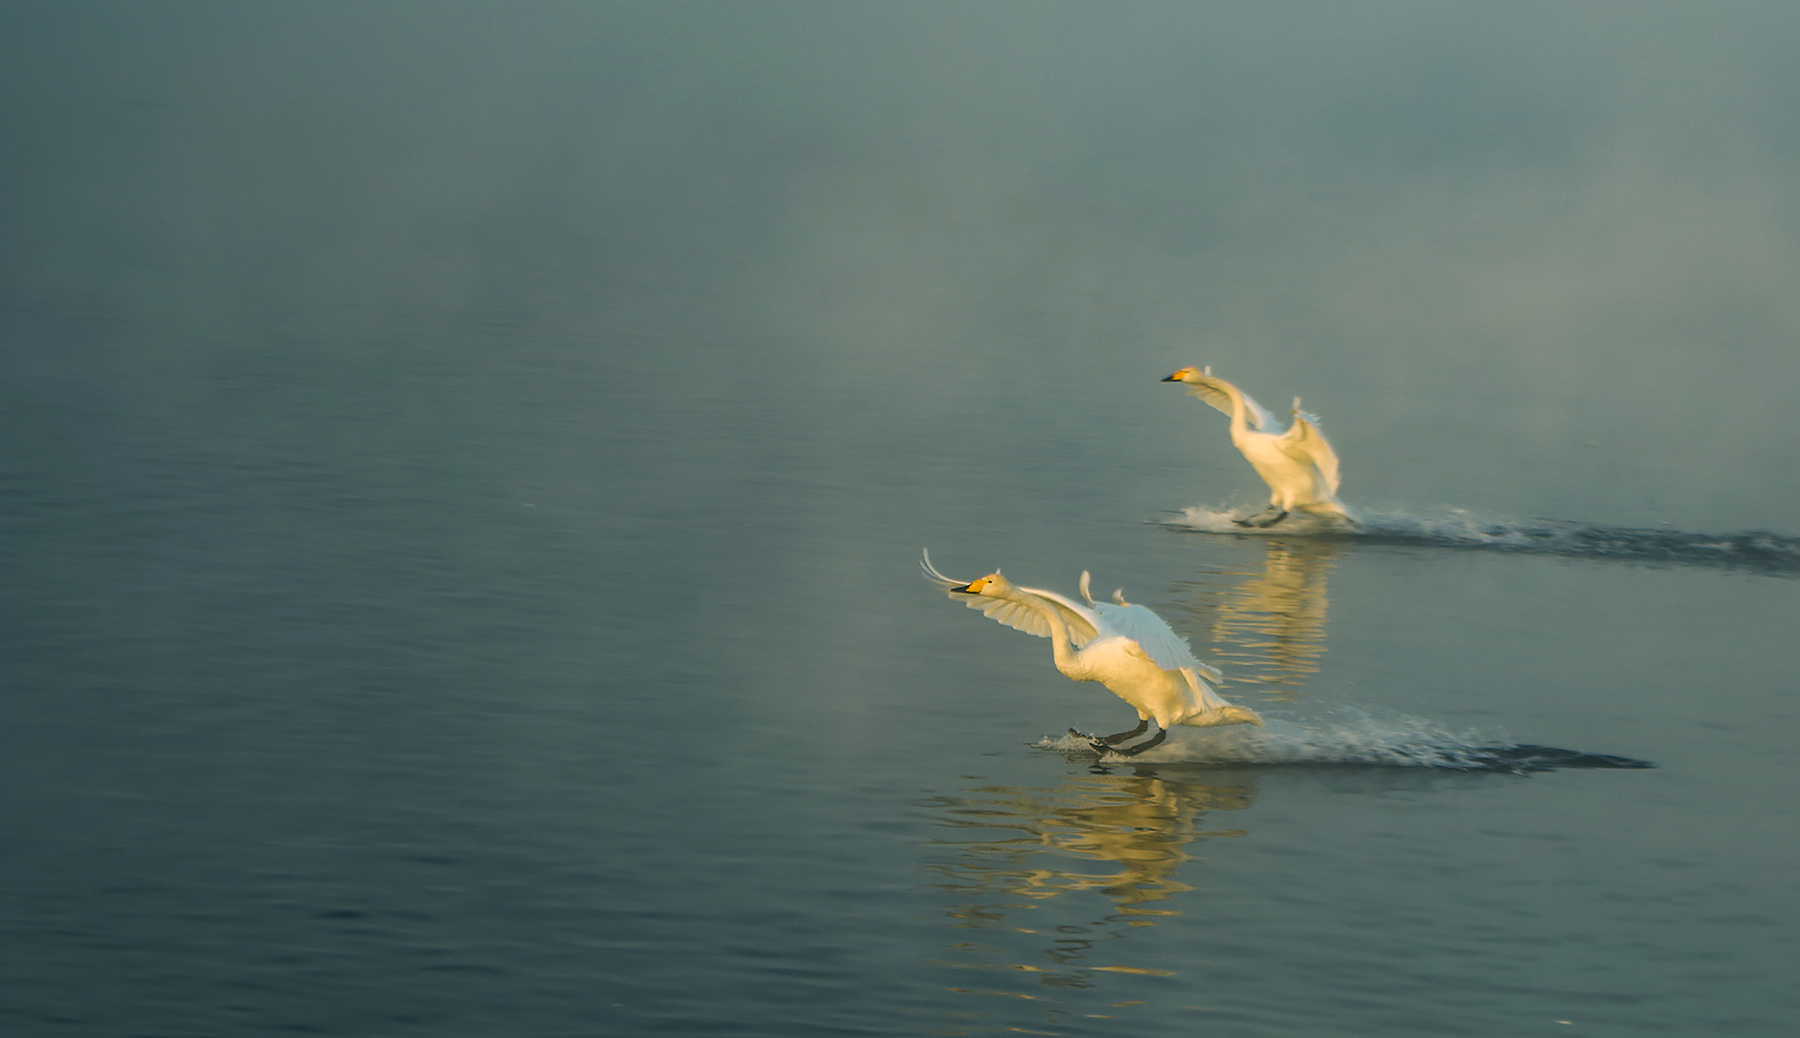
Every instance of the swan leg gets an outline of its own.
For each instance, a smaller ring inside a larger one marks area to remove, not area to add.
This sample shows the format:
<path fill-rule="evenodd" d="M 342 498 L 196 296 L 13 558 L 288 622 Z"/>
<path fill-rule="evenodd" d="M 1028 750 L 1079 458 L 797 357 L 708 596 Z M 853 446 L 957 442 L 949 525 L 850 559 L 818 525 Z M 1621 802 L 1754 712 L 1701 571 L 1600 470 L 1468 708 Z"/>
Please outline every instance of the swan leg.
<path fill-rule="evenodd" d="M 1111 745 L 1115 745 L 1123 741 L 1144 733 L 1148 729 L 1149 719 L 1140 719 L 1139 725 L 1130 730 L 1109 735 L 1097 737 L 1097 741 Z"/>
<path fill-rule="evenodd" d="M 1098 750 L 1107 750 L 1125 756 L 1134 756 L 1160 744 L 1167 738 L 1167 729 L 1159 728 L 1155 734 L 1143 742 L 1131 747 L 1120 747 L 1097 742 L 1094 747 Z"/>

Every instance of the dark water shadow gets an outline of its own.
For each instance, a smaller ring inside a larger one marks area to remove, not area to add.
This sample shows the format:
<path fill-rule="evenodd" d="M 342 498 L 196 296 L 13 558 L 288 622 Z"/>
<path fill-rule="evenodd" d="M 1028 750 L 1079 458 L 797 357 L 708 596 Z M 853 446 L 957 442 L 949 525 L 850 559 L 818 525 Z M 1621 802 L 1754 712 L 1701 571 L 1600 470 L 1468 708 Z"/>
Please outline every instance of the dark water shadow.
<path fill-rule="evenodd" d="M 1107 774 L 1117 767 L 1152 768 L 1178 767 L 1193 780 L 1203 780 L 1209 771 L 1303 770 L 1444 773 L 1500 773 L 1520 775 L 1568 769 L 1644 769 L 1656 767 L 1653 762 L 1627 756 L 1524 743 L 1505 743 L 1474 740 L 1409 717 L 1380 721 L 1364 717 L 1351 722 L 1317 727 L 1276 719 L 1263 728 L 1239 727 L 1184 730 L 1159 747 L 1134 758 L 1112 753 L 1097 756 L 1081 737 L 1063 736 L 1038 741 L 1036 747 L 1060 753 L 1071 763 L 1086 763 L 1094 773 Z"/>
<path fill-rule="evenodd" d="M 1234 511 L 1196 506 L 1154 523 L 1177 531 L 1253 537 L 1295 537 L 1341 544 L 1466 550 L 1722 569 L 1785 577 L 1800 576 L 1800 538 L 1763 531 L 1711 534 L 1659 529 L 1603 526 L 1556 519 L 1516 520 L 1480 517 L 1463 511 L 1419 515 L 1400 513 L 1358 512 L 1355 525 L 1307 516 L 1291 519 L 1262 530 L 1237 526 Z"/>
<path fill-rule="evenodd" d="M 1460 759 L 1442 766 L 1467 771 L 1491 771 L 1521 774 L 1569 769 L 1648 769 L 1657 766 L 1650 761 L 1623 756 L 1566 749 L 1532 744 L 1475 747 L 1461 755 Z"/>

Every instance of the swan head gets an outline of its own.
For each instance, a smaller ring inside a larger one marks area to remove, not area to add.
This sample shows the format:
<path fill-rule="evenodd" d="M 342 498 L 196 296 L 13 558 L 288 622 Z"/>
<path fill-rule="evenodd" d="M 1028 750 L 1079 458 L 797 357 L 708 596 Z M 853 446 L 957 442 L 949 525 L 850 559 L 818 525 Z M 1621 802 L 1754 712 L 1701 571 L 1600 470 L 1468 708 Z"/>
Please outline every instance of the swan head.
<path fill-rule="evenodd" d="M 1013 590 L 1014 586 L 1000 572 L 996 571 L 960 587 L 950 588 L 952 592 L 979 596 L 1001 598 L 1007 597 Z"/>
<path fill-rule="evenodd" d="M 1211 376 L 1210 366 L 1203 370 L 1192 367 L 1183 367 L 1160 381 L 1193 384 L 1199 384 Z"/>

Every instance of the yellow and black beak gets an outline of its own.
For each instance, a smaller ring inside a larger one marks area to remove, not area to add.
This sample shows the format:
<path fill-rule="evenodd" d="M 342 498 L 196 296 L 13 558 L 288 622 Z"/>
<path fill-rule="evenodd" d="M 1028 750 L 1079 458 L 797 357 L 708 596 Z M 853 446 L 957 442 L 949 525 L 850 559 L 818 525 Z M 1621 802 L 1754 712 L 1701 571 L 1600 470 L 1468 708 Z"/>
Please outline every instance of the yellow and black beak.
<path fill-rule="evenodd" d="M 953 592 L 968 594 L 979 594 L 982 589 L 986 586 L 989 578 L 983 577 L 962 586 L 948 589 Z"/>
<path fill-rule="evenodd" d="M 1182 372 L 1179 371 L 1160 380 L 1163 382 L 1177 382 L 1181 381 Z"/>

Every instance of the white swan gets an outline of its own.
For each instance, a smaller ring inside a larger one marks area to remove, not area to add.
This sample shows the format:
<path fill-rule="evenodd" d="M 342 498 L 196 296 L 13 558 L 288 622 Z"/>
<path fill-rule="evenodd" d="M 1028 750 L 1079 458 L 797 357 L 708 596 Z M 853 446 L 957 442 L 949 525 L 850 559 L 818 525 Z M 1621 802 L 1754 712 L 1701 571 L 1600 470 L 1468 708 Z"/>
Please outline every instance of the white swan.
<path fill-rule="evenodd" d="M 1318 419 L 1301 411 L 1298 396 L 1292 404 L 1293 425 L 1285 431 L 1277 431 L 1269 413 L 1234 385 L 1204 369 L 1184 367 L 1161 381 L 1185 384 L 1188 393 L 1230 416 L 1230 438 L 1271 490 L 1270 507 L 1257 515 L 1233 521 L 1243 526 L 1267 527 L 1283 520 L 1295 509 L 1349 521 L 1349 517 L 1336 497 L 1339 485 L 1339 463 L 1334 451 L 1314 423 Z"/>
<path fill-rule="evenodd" d="M 1088 592 L 1089 574 L 1084 571 L 1080 583 L 1086 606 L 1044 589 L 1017 587 L 996 571 L 969 583 L 946 577 L 934 568 L 926 551 L 920 567 L 928 581 L 1001 623 L 1040 637 L 1050 636 L 1056 668 L 1075 681 L 1097 681 L 1135 708 L 1140 720 L 1135 729 L 1102 737 L 1088 736 L 1094 749 L 1132 755 L 1160 744 L 1173 724 L 1199 727 L 1236 724 L 1264 724 L 1253 710 L 1228 703 L 1203 681 L 1200 674 L 1220 681 L 1220 672 L 1195 659 L 1187 642 L 1147 607 L 1127 603 L 1116 591 L 1117 605 L 1094 602 Z M 1143 733 L 1153 720 L 1159 730 L 1143 743 L 1124 749 L 1118 745 Z"/>

